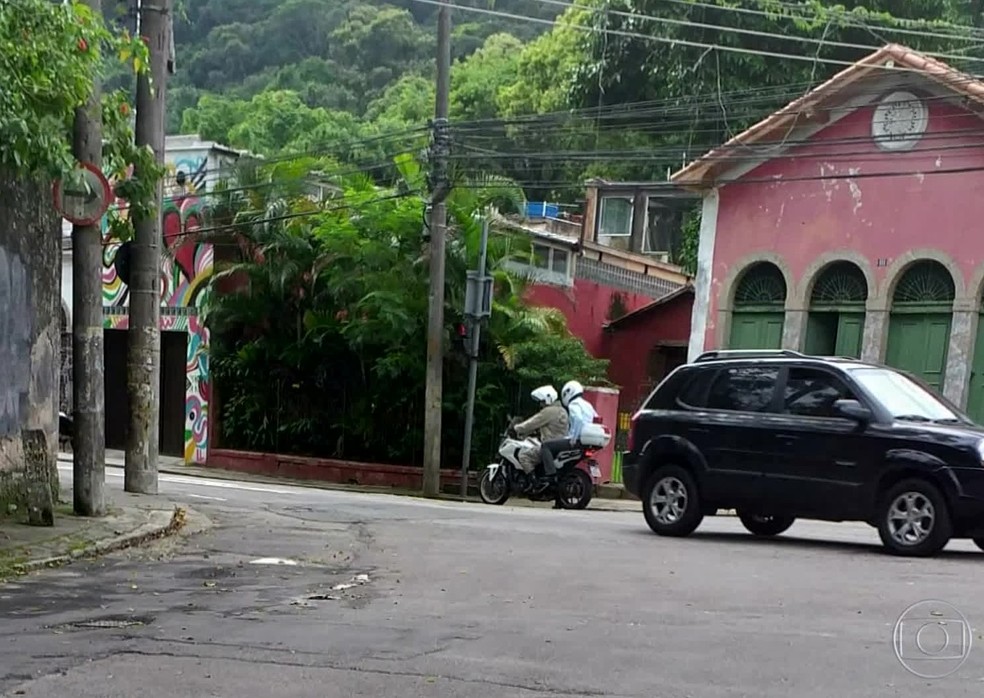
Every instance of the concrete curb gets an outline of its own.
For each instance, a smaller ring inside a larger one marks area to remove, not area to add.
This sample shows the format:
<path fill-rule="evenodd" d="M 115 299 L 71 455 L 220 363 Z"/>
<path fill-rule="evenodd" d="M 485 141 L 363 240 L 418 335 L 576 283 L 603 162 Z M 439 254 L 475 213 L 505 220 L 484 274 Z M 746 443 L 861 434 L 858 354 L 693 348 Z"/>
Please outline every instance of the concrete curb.
<path fill-rule="evenodd" d="M 161 474 L 166 474 L 194 478 L 243 481 L 271 485 L 282 484 L 313 489 L 380 494 L 426 498 L 417 491 L 374 485 L 355 485 L 319 480 L 302 480 L 283 477 L 266 476 L 214 467 L 199 466 L 195 469 L 189 469 L 185 466 L 160 466 L 157 471 Z M 594 498 L 600 500 L 639 502 L 618 485 L 604 484 L 599 486 Z M 442 492 L 436 499 L 451 501 L 461 501 L 459 495 Z M 106 463 L 104 467 L 122 470 L 125 466 L 114 463 Z M 480 502 L 479 496 L 470 494 L 468 501 Z M 59 458 L 59 462 L 67 465 L 73 462 L 67 458 Z"/>
<path fill-rule="evenodd" d="M 176 506 L 167 523 L 151 523 L 145 524 L 131 532 L 93 543 L 83 548 L 64 554 L 13 565 L 12 569 L 21 574 L 26 574 L 37 570 L 62 566 L 78 560 L 96 557 L 145 544 L 153 540 L 164 538 L 176 533 L 185 525 L 186 511 L 183 507 Z"/>

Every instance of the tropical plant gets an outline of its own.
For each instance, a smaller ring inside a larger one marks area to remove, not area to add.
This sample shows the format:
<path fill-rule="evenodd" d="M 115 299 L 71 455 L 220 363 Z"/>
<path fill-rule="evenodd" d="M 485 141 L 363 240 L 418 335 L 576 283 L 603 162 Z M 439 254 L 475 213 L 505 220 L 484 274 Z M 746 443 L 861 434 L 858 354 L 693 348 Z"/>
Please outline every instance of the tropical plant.
<path fill-rule="evenodd" d="M 222 440 L 230 446 L 402 464 L 419 464 L 422 441 L 428 278 L 427 256 L 424 252 L 423 200 L 418 196 L 423 174 L 415 161 L 401 159 L 399 185 L 383 190 L 366 177 L 343 178 L 338 196 L 319 202 L 290 194 L 297 182 L 280 183 L 266 174 L 266 189 L 236 181 L 221 213 L 235 232 L 240 251 L 237 261 L 217 273 L 213 287 L 236 279 L 240 291 L 213 295 L 208 316 L 221 413 Z M 558 311 L 531 307 L 524 301 L 525 281 L 509 271 L 508 262 L 529 259 L 529 243 L 498 230 L 488 240 L 488 265 L 496 280 L 495 304 L 481 349 L 474 444 L 476 454 L 489 453 L 505 415 L 523 410 L 523 397 L 539 383 L 576 377 L 588 381 L 603 380 L 607 363 L 590 358 L 577 338 L 570 336 Z M 450 229 L 447 248 L 445 408 L 444 463 L 452 468 L 460 461 L 467 360 L 455 350 L 453 329 L 461 319 L 466 271 L 476 263 L 481 235 L 481 216 L 492 200 L 522 205 L 521 191 L 506 181 L 492 180 L 454 188 L 448 202 Z M 283 168 L 279 176 L 304 170 Z M 245 207 L 238 214 L 232 210 L 236 201 Z"/>

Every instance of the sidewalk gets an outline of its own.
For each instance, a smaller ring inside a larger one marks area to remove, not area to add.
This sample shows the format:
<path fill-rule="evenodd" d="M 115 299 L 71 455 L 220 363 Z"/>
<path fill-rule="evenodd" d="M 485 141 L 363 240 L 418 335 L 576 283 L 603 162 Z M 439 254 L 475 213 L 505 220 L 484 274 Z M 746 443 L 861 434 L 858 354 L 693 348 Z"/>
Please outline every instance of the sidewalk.
<path fill-rule="evenodd" d="M 174 534 L 184 526 L 188 512 L 159 496 L 130 494 L 121 492 L 107 492 L 109 514 L 99 518 L 87 518 L 75 516 L 72 511 L 71 490 L 63 490 L 61 497 L 63 501 L 56 505 L 54 527 L 32 527 L 24 523 L 25 517 L 19 512 L 0 516 L 0 583 L 10 578 L 46 567 L 60 566 L 82 558 L 97 556 L 144 544 L 152 540 Z"/>

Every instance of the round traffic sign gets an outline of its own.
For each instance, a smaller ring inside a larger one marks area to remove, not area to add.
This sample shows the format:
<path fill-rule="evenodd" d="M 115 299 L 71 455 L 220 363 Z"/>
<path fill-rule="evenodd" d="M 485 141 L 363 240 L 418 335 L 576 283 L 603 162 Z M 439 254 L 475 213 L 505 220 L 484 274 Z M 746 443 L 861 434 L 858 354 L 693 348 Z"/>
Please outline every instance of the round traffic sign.
<path fill-rule="evenodd" d="M 97 223 L 107 211 L 112 199 L 112 189 L 108 180 L 98 167 L 90 163 L 82 163 L 67 177 L 55 181 L 53 190 L 55 205 L 60 214 L 71 223 L 78 225 L 91 225 Z"/>

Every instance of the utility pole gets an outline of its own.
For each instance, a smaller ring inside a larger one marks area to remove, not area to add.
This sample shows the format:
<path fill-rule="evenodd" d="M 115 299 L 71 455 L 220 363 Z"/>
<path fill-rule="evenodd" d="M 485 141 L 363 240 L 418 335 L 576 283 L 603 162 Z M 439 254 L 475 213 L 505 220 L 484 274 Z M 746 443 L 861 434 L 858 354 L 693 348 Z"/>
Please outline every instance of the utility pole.
<path fill-rule="evenodd" d="M 436 98 L 432 155 L 433 165 L 431 188 L 429 272 L 430 276 L 425 403 L 425 422 L 423 472 L 423 495 L 430 497 L 438 497 L 440 486 L 443 388 L 445 272 L 445 234 L 447 222 L 447 211 L 445 201 L 449 189 L 448 174 L 449 139 L 448 126 L 451 55 L 451 6 L 446 2 L 439 7 L 438 22 Z"/>
<path fill-rule="evenodd" d="M 477 385 L 477 374 L 480 343 L 481 321 L 491 313 L 491 279 L 486 276 L 486 265 L 489 228 L 489 221 L 486 216 L 483 220 L 477 272 L 469 272 L 466 295 L 466 319 L 470 327 L 468 338 L 469 371 L 465 428 L 461 474 L 460 494 L 463 500 L 467 498 L 468 483 L 474 416 L 474 409 Z"/>
<path fill-rule="evenodd" d="M 100 223 L 89 225 L 73 225 L 72 236 L 73 314 L 72 330 L 73 476 L 73 507 L 75 514 L 82 516 L 101 516 L 106 513 L 104 492 L 105 466 L 104 334 L 102 312 L 102 235 Z M 73 133 L 73 153 L 76 160 L 102 168 L 102 152 L 101 87 L 98 76 L 94 75 L 92 96 L 86 105 L 76 110 Z M 99 17 L 102 13 L 102 0 L 85 0 L 85 4 Z"/>
<path fill-rule="evenodd" d="M 157 494 L 158 488 L 160 362 L 160 293 L 163 181 L 157 178 L 153 212 L 135 221 L 130 289 L 127 373 L 129 407 L 129 424 L 126 441 L 124 491 L 145 494 Z M 171 43 L 172 0 L 138 0 L 139 32 L 150 49 L 150 77 L 145 73 L 138 75 L 137 86 L 135 139 L 138 147 L 151 147 L 158 165 L 163 166 L 165 138 L 164 121 L 167 77 Z M 149 173 L 134 171 L 134 177 L 147 177 Z"/>

